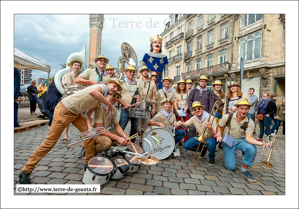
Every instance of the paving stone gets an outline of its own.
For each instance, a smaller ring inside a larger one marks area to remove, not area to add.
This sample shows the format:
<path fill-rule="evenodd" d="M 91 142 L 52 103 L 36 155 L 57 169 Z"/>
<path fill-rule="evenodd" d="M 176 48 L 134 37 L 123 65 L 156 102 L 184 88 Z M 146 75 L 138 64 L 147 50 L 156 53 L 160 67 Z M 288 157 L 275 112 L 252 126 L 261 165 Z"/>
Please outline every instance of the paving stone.
<path fill-rule="evenodd" d="M 117 187 L 120 188 L 127 189 L 129 187 L 129 183 L 125 182 L 118 182 Z"/>
<path fill-rule="evenodd" d="M 158 164 L 159 167 L 165 168 L 169 168 L 169 165 L 162 164 Z"/>
<path fill-rule="evenodd" d="M 182 173 L 189 174 L 192 172 L 190 170 L 178 169 L 178 173 Z"/>
<path fill-rule="evenodd" d="M 170 168 L 177 169 L 181 169 L 182 167 L 183 166 L 175 165 L 169 165 Z"/>
<path fill-rule="evenodd" d="M 234 182 L 232 178 L 224 177 L 217 177 L 221 180 L 219 181 L 233 182 Z"/>
<path fill-rule="evenodd" d="M 262 195 L 262 193 L 260 191 L 248 189 L 244 189 L 245 192 L 249 195 Z"/>
<path fill-rule="evenodd" d="M 51 175 L 47 176 L 50 178 L 58 179 L 62 179 L 68 174 L 66 173 L 52 172 Z"/>
<path fill-rule="evenodd" d="M 139 178 L 131 178 L 131 181 L 132 183 L 145 184 L 145 179 Z"/>
<path fill-rule="evenodd" d="M 217 193 L 220 193 L 225 194 L 230 193 L 228 189 L 229 188 L 224 187 L 214 186 L 212 186 L 213 190 Z"/>
<path fill-rule="evenodd" d="M 186 163 L 182 162 L 176 162 L 173 164 L 181 166 L 188 165 Z"/>
<path fill-rule="evenodd" d="M 34 176 L 39 176 L 44 177 L 49 175 L 50 173 L 51 175 L 51 172 L 45 171 L 39 171 L 35 173 L 34 172 Z"/>
<path fill-rule="evenodd" d="M 211 186 L 203 185 L 196 185 L 197 189 L 200 191 L 213 192 L 213 190 Z"/>
<path fill-rule="evenodd" d="M 61 172 L 70 173 L 76 173 L 81 169 L 77 168 L 72 168 L 74 167 L 70 168 L 67 168 Z"/>
<path fill-rule="evenodd" d="M 45 165 L 43 166 L 48 165 L 52 162 L 48 161 L 41 161 L 37 164 L 40 165 Z M 26 162 L 22 165 L 24 165 L 28 162 Z"/>
<path fill-rule="evenodd" d="M 168 178 L 166 177 L 154 175 L 153 178 L 155 180 L 164 181 L 168 181 Z"/>
<path fill-rule="evenodd" d="M 179 187 L 178 183 L 176 183 L 164 182 L 164 187 L 169 188 L 179 188 Z"/>
<path fill-rule="evenodd" d="M 277 187 L 281 192 L 285 193 L 285 187 Z"/>
<path fill-rule="evenodd" d="M 232 178 L 235 182 L 240 183 L 247 183 L 247 180 L 243 178 L 236 178 L 234 177 Z"/>
<path fill-rule="evenodd" d="M 165 168 L 165 172 L 169 172 L 176 173 L 178 172 L 177 169 L 167 168 Z"/>
<path fill-rule="evenodd" d="M 114 180 L 111 179 L 103 186 L 108 187 L 115 187 L 115 186 L 117 182 L 118 181 Z"/>
<path fill-rule="evenodd" d="M 147 184 L 146 182 L 147 185 L 158 186 L 162 186 L 162 181 L 154 180 L 147 180 Z"/>
<path fill-rule="evenodd" d="M 180 185 L 179 185 L 181 189 L 192 189 L 190 190 L 194 189 L 192 190 L 196 189 L 195 185 L 193 184 L 180 183 Z"/>
<path fill-rule="evenodd" d="M 157 194 L 161 194 L 170 195 L 170 189 L 162 187 L 155 187 L 155 191 Z"/>
<path fill-rule="evenodd" d="M 147 170 L 140 170 L 140 169 L 135 173 L 142 174 L 147 174 Z"/>
<path fill-rule="evenodd" d="M 205 179 L 203 175 L 195 174 L 190 174 L 191 178 L 198 179 Z"/>
<path fill-rule="evenodd" d="M 220 180 L 216 177 L 218 176 L 213 176 L 205 175 L 207 176 L 204 176 L 207 180 L 218 181 Z"/>
<path fill-rule="evenodd" d="M 185 179 L 186 184 L 187 183 L 194 184 L 200 184 L 200 181 L 197 179 Z"/>
<path fill-rule="evenodd" d="M 190 178 L 190 175 L 188 174 L 181 173 L 177 173 L 177 177 L 188 178 Z"/>
<path fill-rule="evenodd" d="M 77 180 L 78 181 L 82 179 L 83 177 L 83 175 L 75 174 L 69 174 L 63 179 L 73 180 Z"/>
<path fill-rule="evenodd" d="M 174 189 L 171 190 L 171 194 L 176 195 L 187 195 L 187 190 L 179 189 L 174 188 Z"/>
<path fill-rule="evenodd" d="M 278 186 L 278 184 L 277 184 L 273 181 L 261 181 L 264 185 L 269 186 Z"/>
<path fill-rule="evenodd" d="M 162 172 L 162 175 L 168 177 L 175 177 L 176 176 L 175 173 L 166 172 Z"/>
<path fill-rule="evenodd" d="M 275 192 L 279 192 L 279 191 L 276 187 L 272 186 L 266 186 L 262 185 L 261 187 L 262 187 L 267 191 Z"/>
<path fill-rule="evenodd" d="M 276 193 L 274 192 L 266 191 L 262 191 L 260 192 L 264 195 L 276 195 Z"/>
<path fill-rule="evenodd" d="M 152 175 L 146 174 L 134 174 L 134 176 L 133 174 L 134 178 L 139 178 L 148 179 L 152 179 Z"/>
<path fill-rule="evenodd" d="M 207 180 L 201 180 L 201 183 L 204 185 L 216 186 L 216 185 L 215 181 Z"/>
<path fill-rule="evenodd" d="M 247 184 L 241 183 L 233 183 L 232 181 L 231 185 L 236 188 L 245 188 L 243 189 L 248 188 L 246 185 Z"/>
<path fill-rule="evenodd" d="M 59 167 L 64 165 L 66 163 L 62 162 L 53 162 L 51 163 L 47 166 L 52 166 Z"/>
<path fill-rule="evenodd" d="M 52 167 L 48 170 L 52 171 L 56 171 L 59 172 L 65 169 L 64 167 Z"/>
<path fill-rule="evenodd" d="M 229 188 L 230 192 L 233 194 L 239 195 L 237 194 L 242 195 L 246 195 L 247 193 L 242 189 L 233 188 Z"/>
<path fill-rule="evenodd" d="M 176 182 L 180 183 L 183 182 L 183 178 L 179 177 L 169 177 L 169 181 L 172 182 Z"/>
<path fill-rule="evenodd" d="M 102 190 L 101 188 L 101 193 L 104 194 L 119 195 L 124 195 L 126 191 L 126 190 L 118 188 L 108 187 L 105 186 Z"/>
<path fill-rule="evenodd" d="M 132 183 L 131 182 L 129 188 L 132 189 L 140 190 L 146 192 L 152 192 L 153 190 L 153 186 L 148 185 L 144 185 Z"/>
<path fill-rule="evenodd" d="M 188 190 L 188 194 L 191 195 L 205 195 L 205 193 L 203 192 L 191 190 Z"/>
<path fill-rule="evenodd" d="M 221 193 L 211 192 L 207 192 L 206 195 L 223 195 Z M 227 195 L 227 194 L 226 193 L 226 195 Z"/>
<path fill-rule="evenodd" d="M 191 173 L 194 174 L 202 175 L 206 175 L 206 173 L 204 171 L 192 170 L 191 169 Z"/>
<path fill-rule="evenodd" d="M 126 191 L 126 195 L 142 195 L 143 193 L 143 191 L 134 189 L 127 189 Z"/>
<path fill-rule="evenodd" d="M 76 163 L 66 163 L 65 162 L 64 167 L 70 168 L 74 168 L 78 166 L 80 164 Z M 84 165 L 83 164 L 83 166 L 84 166 Z"/>
<path fill-rule="evenodd" d="M 64 184 L 68 181 L 67 180 L 61 179 L 51 179 L 51 180 L 46 183 L 49 184 Z"/>
<path fill-rule="evenodd" d="M 162 172 L 161 171 L 149 170 L 149 172 L 148 170 L 149 174 L 160 175 L 162 175 Z"/>
<path fill-rule="evenodd" d="M 154 171 L 164 171 L 164 168 L 160 167 L 151 167 L 151 170 Z"/>
<path fill-rule="evenodd" d="M 121 181 L 126 182 L 130 182 L 132 177 L 127 175 L 125 177 L 120 180 Z"/>
<path fill-rule="evenodd" d="M 145 193 L 143 194 L 145 195 L 159 195 L 157 193 L 147 192 Z"/>
<path fill-rule="evenodd" d="M 260 185 L 250 184 L 247 183 L 248 184 L 246 184 L 248 188 L 249 186 L 249 189 L 258 190 L 264 190 Z"/>
<path fill-rule="evenodd" d="M 41 170 L 48 170 L 48 166 L 37 166 L 35 169 L 36 171 Z"/>
<path fill-rule="evenodd" d="M 275 183 L 279 185 L 279 186 L 283 186 L 284 187 L 285 186 L 285 182 L 280 182 L 276 181 Z"/>
<path fill-rule="evenodd" d="M 228 182 L 216 181 L 214 182 L 218 185 L 216 186 L 227 187 L 232 187 L 232 185 Z"/>
<path fill-rule="evenodd" d="M 33 183 L 40 184 L 45 184 L 46 183 L 51 179 L 47 177 L 33 177 L 35 178 L 31 179 L 31 182 Z"/>

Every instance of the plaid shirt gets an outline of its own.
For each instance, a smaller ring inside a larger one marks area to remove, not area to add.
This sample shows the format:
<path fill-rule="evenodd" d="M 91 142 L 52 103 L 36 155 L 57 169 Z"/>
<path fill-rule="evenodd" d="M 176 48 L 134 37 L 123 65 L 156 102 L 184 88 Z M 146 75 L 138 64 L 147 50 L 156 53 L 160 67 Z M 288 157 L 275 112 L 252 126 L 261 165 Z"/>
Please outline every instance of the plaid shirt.
<path fill-rule="evenodd" d="M 213 107 L 215 101 L 214 97 L 214 93 L 210 90 L 203 91 L 203 92 L 201 95 L 199 90 L 195 88 L 190 91 L 188 99 L 188 109 L 190 112 L 191 114 L 192 110 L 192 104 L 194 101 L 198 101 L 204 106 L 204 110 L 209 113 L 210 113 Z"/>

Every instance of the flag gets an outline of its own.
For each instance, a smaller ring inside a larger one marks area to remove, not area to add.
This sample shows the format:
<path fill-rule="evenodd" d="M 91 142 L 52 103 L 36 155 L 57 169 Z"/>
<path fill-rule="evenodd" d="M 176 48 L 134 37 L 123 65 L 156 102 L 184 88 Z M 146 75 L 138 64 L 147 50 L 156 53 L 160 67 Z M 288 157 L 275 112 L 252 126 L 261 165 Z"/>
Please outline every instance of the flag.
<path fill-rule="evenodd" d="M 244 68 L 243 58 L 241 56 L 240 67 L 240 88 L 242 92 L 242 82 L 243 78 Z"/>

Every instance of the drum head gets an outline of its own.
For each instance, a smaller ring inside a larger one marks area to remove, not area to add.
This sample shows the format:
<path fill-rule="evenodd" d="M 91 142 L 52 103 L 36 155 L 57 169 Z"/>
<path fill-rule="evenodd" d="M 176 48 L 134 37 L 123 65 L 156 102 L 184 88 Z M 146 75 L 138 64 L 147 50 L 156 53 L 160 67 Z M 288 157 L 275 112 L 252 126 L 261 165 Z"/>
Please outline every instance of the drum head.
<path fill-rule="evenodd" d="M 139 159 L 136 155 L 126 154 L 125 155 L 125 159 L 131 164 L 140 164 L 140 160 Z"/>
<path fill-rule="evenodd" d="M 123 159 L 116 159 L 115 158 L 114 163 L 117 167 L 119 167 L 126 164 L 127 165 L 128 165 L 127 161 L 126 161 Z"/>
<path fill-rule="evenodd" d="M 155 137 L 160 140 L 160 149 L 155 153 L 151 155 L 159 159 L 159 160 L 166 159 L 173 151 L 175 146 L 175 142 L 173 137 L 171 133 L 168 129 L 160 127 L 155 126 L 153 127 L 148 127 L 145 131 L 143 135 L 143 138 L 145 138 L 151 142 L 153 146 L 153 151 L 155 152 L 157 148 L 156 142 L 151 138 L 152 134 L 153 136 L 157 136 Z M 143 140 L 142 142 L 142 146 L 145 152 L 147 152 L 149 151 L 149 147 L 147 143 Z"/>
<path fill-rule="evenodd" d="M 93 173 L 101 175 L 109 174 L 113 170 L 113 166 L 112 162 L 108 159 L 104 157 L 92 157 L 88 162 L 88 167 Z"/>
<path fill-rule="evenodd" d="M 138 145 L 134 143 L 130 143 L 128 146 L 128 149 L 132 152 L 134 152 L 140 154 L 144 153 L 143 149 Z"/>

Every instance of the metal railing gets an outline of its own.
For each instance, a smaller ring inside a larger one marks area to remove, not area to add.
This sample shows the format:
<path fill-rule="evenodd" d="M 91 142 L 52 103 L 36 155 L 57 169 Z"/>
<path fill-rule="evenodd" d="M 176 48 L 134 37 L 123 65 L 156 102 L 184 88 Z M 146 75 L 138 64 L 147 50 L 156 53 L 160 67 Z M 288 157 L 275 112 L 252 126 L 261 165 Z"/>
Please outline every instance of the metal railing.
<path fill-rule="evenodd" d="M 166 42 L 166 47 L 168 47 L 172 45 L 172 39 Z"/>
<path fill-rule="evenodd" d="M 209 20 L 208 23 L 209 24 L 213 22 L 214 22 L 215 18 L 214 16 L 214 18 Z"/>
<path fill-rule="evenodd" d="M 185 39 L 187 39 L 193 35 L 193 29 L 191 29 L 187 32 L 186 33 Z"/>
<path fill-rule="evenodd" d="M 174 61 L 174 57 L 170 57 L 168 60 L 169 64 L 170 63 Z"/>
<path fill-rule="evenodd" d="M 178 82 L 180 79 L 180 75 L 176 76 L 175 75 L 173 81 L 176 82 Z"/>
<path fill-rule="evenodd" d="M 172 39 L 173 43 L 177 41 L 182 39 L 184 36 L 184 32 L 182 32 L 180 33 Z"/>
<path fill-rule="evenodd" d="M 182 53 L 180 53 L 178 54 L 173 57 L 173 61 L 176 62 L 182 60 Z"/>
<path fill-rule="evenodd" d="M 208 43 L 207 48 L 208 48 L 212 47 L 214 44 L 214 42 L 209 44 Z"/>
<path fill-rule="evenodd" d="M 192 51 L 189 51 L 185 53 L 185 58 L 183 59 L 187 59 L 192 56 Z"/>

